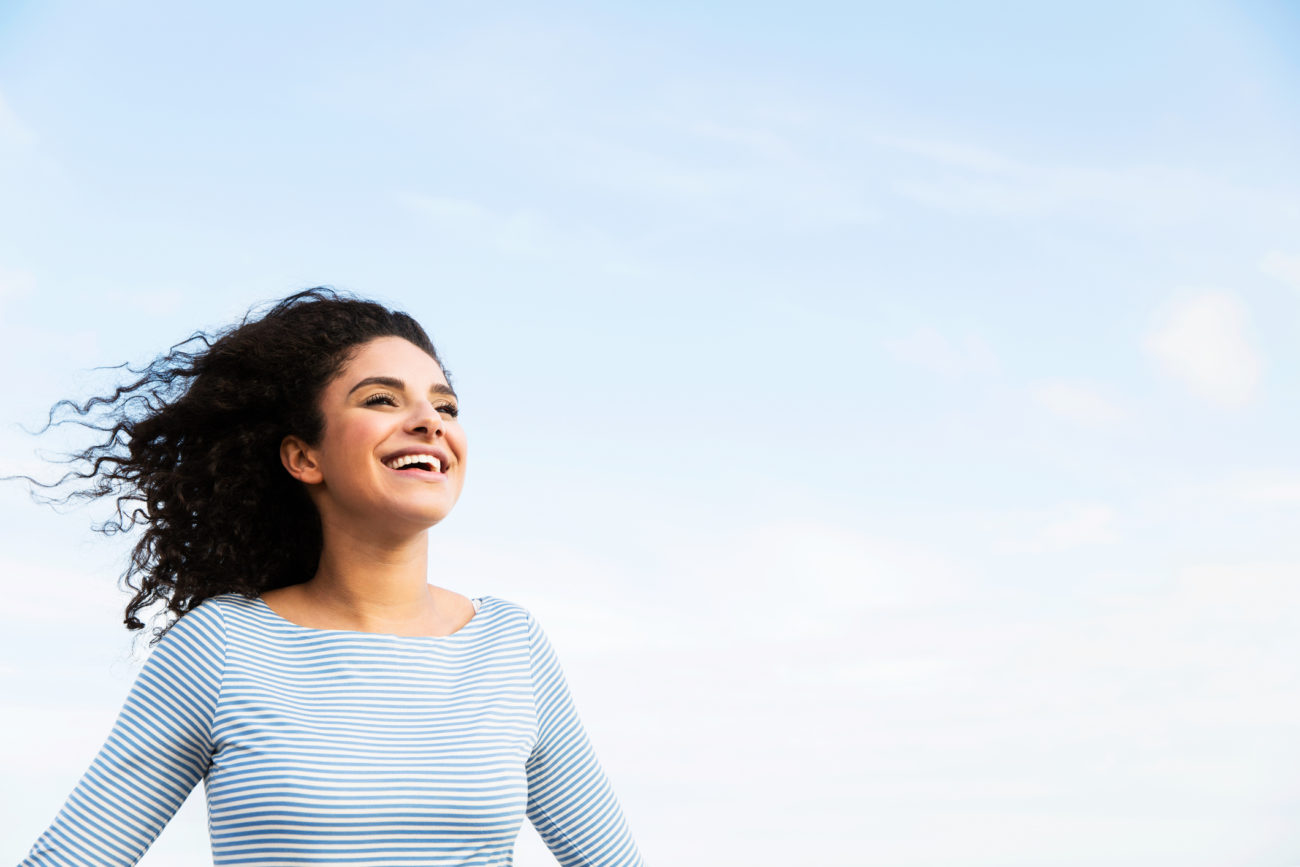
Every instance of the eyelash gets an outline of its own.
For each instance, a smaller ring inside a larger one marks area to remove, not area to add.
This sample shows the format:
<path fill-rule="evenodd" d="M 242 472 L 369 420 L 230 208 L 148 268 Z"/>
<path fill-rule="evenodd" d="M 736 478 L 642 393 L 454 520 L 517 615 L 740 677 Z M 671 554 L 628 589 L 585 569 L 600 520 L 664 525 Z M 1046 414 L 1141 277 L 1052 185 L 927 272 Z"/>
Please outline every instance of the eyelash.
<path fill-rule="evenodd" d="M 362 404 L 366 406 L 378 405 L 379 401 L 383 400 L 388 401 L 390 405 L 396 406 L 396 399 L 391 395 L 383 393 L 378 393 L 366 399 Z M 440 412 L 444 412 L 454 418 L 458 416 L 459 412 L 457 406 L 453 404 L 443 404 L 435 408 Z"/>

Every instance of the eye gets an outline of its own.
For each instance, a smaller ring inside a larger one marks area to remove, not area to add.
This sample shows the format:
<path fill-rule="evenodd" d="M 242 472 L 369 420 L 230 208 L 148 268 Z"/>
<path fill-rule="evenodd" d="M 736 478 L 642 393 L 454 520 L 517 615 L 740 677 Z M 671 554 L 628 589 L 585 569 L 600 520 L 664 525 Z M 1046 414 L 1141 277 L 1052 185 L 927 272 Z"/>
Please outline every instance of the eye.
<path fill-rule="evenodd" d="M 454 418 L 458 416 L 459 412 L 457 406 L 453 404 L 445 404 L 437 407 L 437 411 L 441 413 L 445 413 Z"/>
<path fill-rule="evenodd" d="M 392 395 L 385 393 L 377 393 L 367 398 L 363 403 L 364 406 L 377 405 L 383 401 L 392 406 L 396 406 L 396 400 Z"/>

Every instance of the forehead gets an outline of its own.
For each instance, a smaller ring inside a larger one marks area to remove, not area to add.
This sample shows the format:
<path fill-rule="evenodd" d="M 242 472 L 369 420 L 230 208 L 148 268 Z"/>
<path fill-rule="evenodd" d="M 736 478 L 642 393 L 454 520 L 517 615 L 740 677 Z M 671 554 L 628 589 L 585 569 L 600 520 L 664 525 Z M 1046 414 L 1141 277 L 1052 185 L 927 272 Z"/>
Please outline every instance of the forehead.
<path fill-rule="evenodd" d="M 332 385 L 348 389 L 359 379 L 370 376 L 389 376 L 406 380 L 412 385 L 423 383 L 448 383 L 437 362 L 424 350 L 403 338 L 388 336 L 374 339 L 359 346 L 352 354 Z"/>

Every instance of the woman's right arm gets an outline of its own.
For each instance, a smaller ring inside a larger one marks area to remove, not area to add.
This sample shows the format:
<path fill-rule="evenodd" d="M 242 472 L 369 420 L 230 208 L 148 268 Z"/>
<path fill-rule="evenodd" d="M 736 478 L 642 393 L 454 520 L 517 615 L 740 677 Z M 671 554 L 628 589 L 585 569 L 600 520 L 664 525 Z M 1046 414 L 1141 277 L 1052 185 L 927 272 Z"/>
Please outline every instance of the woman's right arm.
<path fill-rule="evenodd" d="M 213 749 L 212 722 L 219 696 L 225 656 L 225 629 L 217 603 L 207 602 L 185 615 L 167 632 L 144 663 L 107 740 L 49 828 L 39 838 L 19 867 L 42 865 L 133 865 L 139 860 L 208 769 Z"/>

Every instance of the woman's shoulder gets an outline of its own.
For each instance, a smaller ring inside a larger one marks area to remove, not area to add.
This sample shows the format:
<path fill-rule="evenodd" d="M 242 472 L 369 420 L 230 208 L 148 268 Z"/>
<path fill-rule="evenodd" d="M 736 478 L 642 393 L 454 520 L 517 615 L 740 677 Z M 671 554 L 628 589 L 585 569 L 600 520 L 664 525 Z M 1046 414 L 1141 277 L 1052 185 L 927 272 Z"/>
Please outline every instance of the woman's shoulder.
<path fill-rule="evenodd" d="M 484 621 L 485 631 L 508 633 L 515 638 L 525 640 L 530 646 L 539 641 L 545 641 L 545 631 L 531 608 L 517 602 L 490 595 L 473 597 L 479 612 L 476 618 Z"/>
<path fill-rule="evenodd" d="M 228 632 L 232 622 L 247 617 L 254 604 L 254 600 L 236 593 L 226 593 L 206 598 L 180 618 L 172 628 L 174 630 L 187 621 L 191 624 L 191 628 L 197 627 L 201 624 L 211 628 L 218 629 L 223 633 Z"/>
<path fill-rule="evenodd" d="M 205 599 L 190 612 L 194 613 L 203 610 L 209 617 L 222 617 L 234 610 L 242 610 L 253 604 L 255 599 L 232 592 L 212 596 Z"/>
<path fill-rule="evenodd" d="M 523 604 L 491 595 L 483 594 L 471 598 L 478 611 L 489 611 L 499 614 L 523 617 L 530 620 L 534 617 L 532 609 Z"/>
<path fill-rule="evenodd" d="M 218 597 L 211 597 L 190 609 L 164 627 L 158 641 L 158 649 L 167 648 L 171 652 L 190 652 L 198 649 L 213 653 L 223 653 L 228 639 L 227 618 L 223 610 L 223 604 Z"/>
<path fill-rule="evenodd" d="M 469 597 L 477 612 L 490 614 L 491 616 L 517 618 L 526 620 L 532 617 L 531 612 L 521 604 L 499 597 L 487 594 Z"/>
<path fill-rule="evenodd" d="M 478 609 L 487 615 L 484 619 L 502 627 L 509 625 L 508 631 L 517 635 L 524 635 L 529 645 L 549 644 L 547 632 L 542 623 L 532 609 L 516 602 L 492 596 L 475 597 L 476 604 L 482 606 Z"/>

